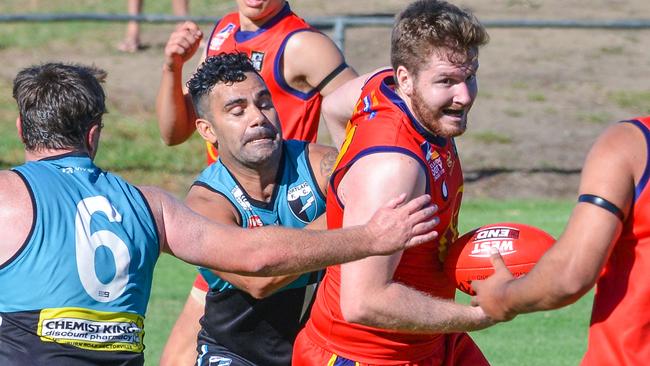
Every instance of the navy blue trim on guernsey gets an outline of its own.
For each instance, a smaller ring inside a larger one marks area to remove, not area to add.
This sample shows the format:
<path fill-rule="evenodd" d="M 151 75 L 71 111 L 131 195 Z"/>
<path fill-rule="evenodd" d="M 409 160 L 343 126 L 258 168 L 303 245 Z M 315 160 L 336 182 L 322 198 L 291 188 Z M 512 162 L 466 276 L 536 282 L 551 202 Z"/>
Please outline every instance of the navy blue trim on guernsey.
<path fill-rule="evenodd" d="M 243 219 L 240 211 L 237 209 L 235 204 L 223 193 L 215 189 L 209 185 L 203 182 L 199 181 L 195 181 L 192 185 L 193 186 L 199 186 L 209 190 L 210 191 L 223 197 L 231 204 L 237 214 L 238 218 L 238 224 L 240 227 L 243 223 Z"/>
<path fill-rule="evenodd" d="M 427 166 L 416 154 L 406 148 L 395 146 L 374 146 L 363 150 L 353 157 L 354 158 L 343 167 L 333 173 L 330 179 L 330 183 L 335 197 L 340 207 L 344 209 L 345 205 L 341 202 L 337 192 L 337 187 L 334 183 L 335 178 L 343 171 L 347 171 L 356 161 L 363 157 L 377 153 L 400 153 L 412 157 L 421 165 L 424 170 L 426 181 L 425 193 L 428 193 L 430 189 L 430 184 Z"/>
<path fill-rule="evenodd" d="M 33 213 L 32 219 L 33 221 L 29 232 L 25 240 L 19 249 L 15 254 L 6 261 L 0 265 L 0 270 L 1 270 L 12 263 L 26 248 L 32 236 L 35 229 L 37 218 L 37 213 L 35 197 L 33 191 L 26 178 L 21 172 L 12 169 L 11 171 L 17 174 L 21 179 L 24 183 L 28 191 L 32 205 L 32 209 Z"/>
<path fill-rule="evenodd" d="M 215 23 L 208 39 L 208 41 L 205 48 L 205 58 L 207 58 L 210 50 L 210 46 L 214 35 L 217 30 L 217 27 L 223 18 L 222 19 L 218 19 Z"/>
<path fill-rule="evenodd" d="M 158 254 L 157 258 L 161 257 L 160 256 L 161 250 L 160 239 L 161 241 L 160 231 L 158 230 L 158 226 L 156 218 L 154 214 L 148 201 L 143 193 L 137 186 L 133 185 L 133 187 L 140 195 L 144 203 L 151 218 L 154 228 L 155 232 L 157 236 Z"/>
<path fill-rule="evenodd" d="M 404 101 L 386 82 L 387 77 L 380 82 L 380 91 L 394 104 L 407 115 L 413 126 L 419 134 L 421 134 L 427 141 L 440 147 L 444 147 L 446 143 L 446 139 L 431 133 L 423 127 L 419 121 L 413 116 L 410 110 Z"/>
<path fill-rule="evenodd" d="M 312 164 L 309 155 L 309 148 L 307 148 L 311 145 L 309 143 L 305 143 L 304 147 L 305 159 L 310 176 L 312 180 L 315 184 L 317 192 L 322 200 L 326 202 L 326 197 L 325 193 L 323 193 L 320 186 L 319 181 L 314 174 Z"/>
<path fill-rule="evenodd" d="M 286 44 L 291 37 L 297 33 L 306 31 L 315 32 L 315 30 L 308 28 L 302 28 L 294 31 L 288 34 L 283 41 L 276 55 L 274 62 L 274 77 L 279 86 L 285 91 L 290 94 L 298 98 L 303 100 L 307 100 L 320 91 L 315 88 L 305 93 L 295 89 L 288 85 L 284 77 L 280 72 L 282 69 L 280 63 L 282 59 L 286 45 Z"/>
<path fill-rule="evenodd" d="M 271 28 L 291 13 L 291 10 L 288 1 L 281 11 L 274 16 L 261 26 L 258 30 L 254 31 L 241 31 L 241 25 L 235 33 L 235 38 L 236 42 L 240 43 L 245 42 L 256 37 Z"/>
<path fill-rule="evenodd" d="M 637 200 L 643 192 L 650 178 L 650 131 L 643 123 L 638 120 L 625 120 L 620 123 L 630 123 L 638 127 L 641 131 L 645 137 L 647 150 L 646 153 L 646 165 L 643 173 L 641 178 L 635 188 L 634 202 L 638 201 Z"/>
<path fill-rule="evenodd" d="M 39 161 L 47 161 L 56 160 L 68 157 L 83 157 L 90 158 L 88 154 L 89 153 L 77 152 L 79 151 L 74 151 L 72 152 L 64 153 L 62 154 L 45 157 L 38 160 Z M 92 158 L 91 161 L 92 163 Z"/>

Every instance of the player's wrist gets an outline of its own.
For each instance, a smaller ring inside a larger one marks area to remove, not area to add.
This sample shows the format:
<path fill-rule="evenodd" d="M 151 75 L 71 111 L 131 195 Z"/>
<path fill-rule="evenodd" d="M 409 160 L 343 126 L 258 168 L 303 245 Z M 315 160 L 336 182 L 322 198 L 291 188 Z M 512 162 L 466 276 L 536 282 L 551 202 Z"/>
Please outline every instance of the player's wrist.
<path fill-rule="evenodd" d="M 179 66 L 178 62 L 170 61 L 166 60 L 163 64 L 162 69 L 163 73 L 178 73 L 182 72 L 182 68 L 183 66 L 181 63 Z"/>

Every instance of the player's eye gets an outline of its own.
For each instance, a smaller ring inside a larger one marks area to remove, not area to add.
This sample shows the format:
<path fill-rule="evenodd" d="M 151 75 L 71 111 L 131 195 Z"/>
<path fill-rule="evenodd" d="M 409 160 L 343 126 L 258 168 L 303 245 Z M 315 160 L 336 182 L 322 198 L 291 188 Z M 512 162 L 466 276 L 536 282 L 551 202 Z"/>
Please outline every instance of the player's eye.
<path fill-rule="evenodd" d="M 455 84 L 455 81 L 453 79 L 449 78 L 439 79 L 438 83 L 445 85 L 451 85 Z"/>
<path fill-rule="evenodd" d="M 244 114 L 244 110 L 243 108 L 238 106 L 239 107 L 235 107 L 231 109 L 230 109 L 229 113 L 235 116 L 241 116 Z"/>

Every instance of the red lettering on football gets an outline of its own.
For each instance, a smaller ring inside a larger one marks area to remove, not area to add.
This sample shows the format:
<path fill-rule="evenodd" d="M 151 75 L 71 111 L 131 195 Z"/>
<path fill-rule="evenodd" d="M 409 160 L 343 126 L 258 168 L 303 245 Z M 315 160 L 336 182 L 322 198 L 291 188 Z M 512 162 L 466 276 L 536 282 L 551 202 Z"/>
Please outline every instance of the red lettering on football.
<path fill-rule="evenodd" d="M 467 233 L 456 240 L 449 248 L 444 264 L 444 273 L 455 282 L 458 289 L 471 295 L 475 294 L 471 287 L 471 281 L 485 279 L 493 273 L 493 268 L 490 262 L 490 247 L 498 249 L 506 265 L 513 274 L 518 277 L 522 276 L 529 272 L 541 257 L 555 242 L 554 238 L 543 230 L 533 226 L 517 223 L 497 223 L 482 226 Z"/>

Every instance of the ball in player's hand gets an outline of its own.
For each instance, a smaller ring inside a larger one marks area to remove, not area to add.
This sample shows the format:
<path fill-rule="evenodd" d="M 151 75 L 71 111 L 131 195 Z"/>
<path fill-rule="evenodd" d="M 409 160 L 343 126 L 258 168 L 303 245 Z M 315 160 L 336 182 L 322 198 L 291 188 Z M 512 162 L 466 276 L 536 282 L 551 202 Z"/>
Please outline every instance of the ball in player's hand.
<path fill-rule="evenodd" d="M 456 283 L 456 287 L 467 294 L 474 295 L 471 285 L 472 280 L 482 280 L 490 276 L 495 271 L 490 261 L 490 248 L 497 248 L 505 264 L 515 277 L 520 277 L 529 272 L 541 257 L 553 244 L 555 240 L 551 235 L 540 229 L 533 226 L 517 223 L 496 223 L 482 226 L 467 233 L 456 240 L 449 248 L 444 264 L 445 274 Z"/>

